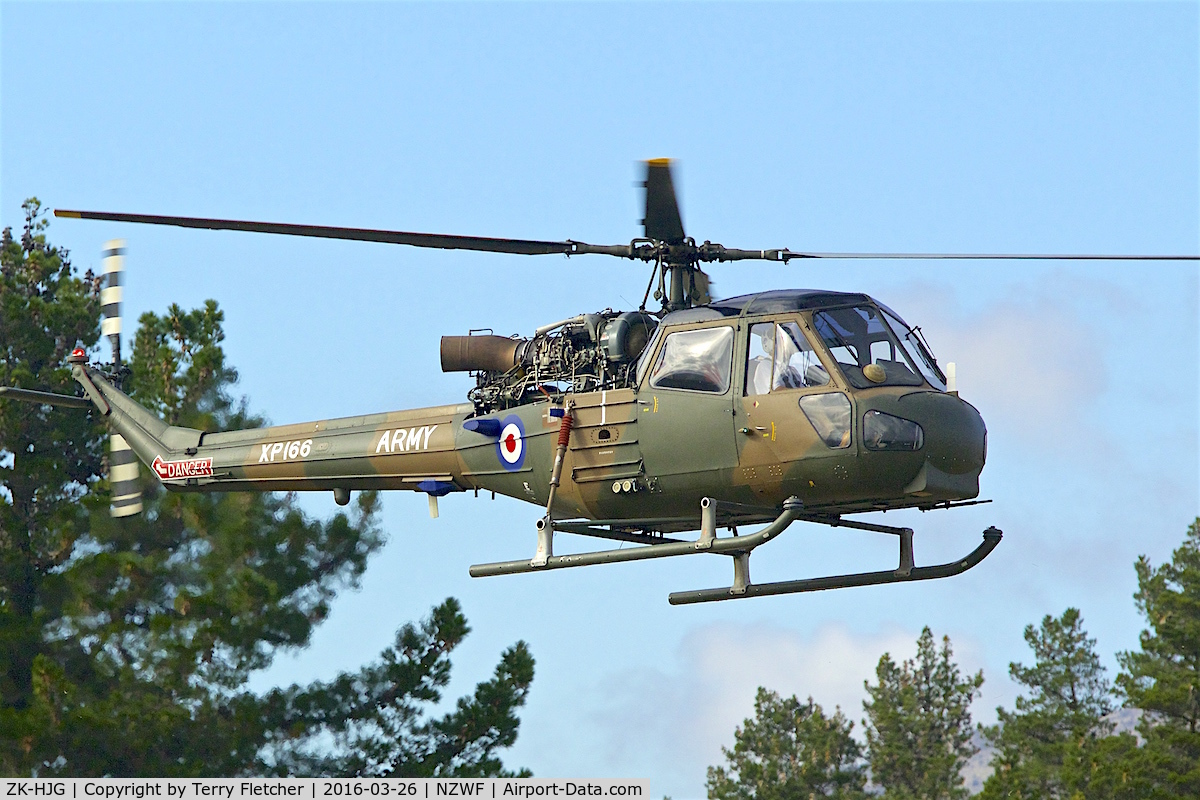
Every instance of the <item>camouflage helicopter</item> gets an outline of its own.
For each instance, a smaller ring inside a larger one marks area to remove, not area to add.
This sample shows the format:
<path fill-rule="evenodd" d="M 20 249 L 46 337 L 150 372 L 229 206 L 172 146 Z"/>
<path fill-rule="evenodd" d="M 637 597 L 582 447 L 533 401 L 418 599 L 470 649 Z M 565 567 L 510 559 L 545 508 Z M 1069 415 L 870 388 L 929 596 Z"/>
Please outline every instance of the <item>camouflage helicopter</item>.
<path fill-rule="evenodd" d="M 1003 533 L 991 526 L 973 551 L 955 562 L 917 568 L 913 555 L 913 529 L 848 519 L 846 515 L 903 508 L 942 509 L 979 503 L 979 477 L 986 460 L 987 430 L 977 409 L 958 396 L 952 363 L 943 371 L 918 328 L 867 294 L 786 289 L 713 300 L 701 264 L 754 259 L 787 263 L 793 259 L 1063 259 L 1196 260 L 1197 256 L 1134 256 L 830 253 L 734 249 L 686 237 L 667 159 L 646 162 L 644 236 L 624 245 L 508 239 L 153 215 L 55 210 L 58 217 L 308 236 L 517 254 L 607 255 L 650 263 L 651 277 L 639 310 L 586 313 L 539 327 L 528 339 L 476 334 L 441 338 L 441 368 L 475 378 L 465 403 L 247 430 L 210 432 L 168 425 L 123 393 L 120 353 L 123 244 L 111 241 L 105 253 L 102 333 L 112 342 L 112 364 L 93 364 L 81 348 L 68 358 L 82 397 L 0 387 L 0 398 L 97 409 L 110 429 L 110 481 L 114 516 L 140 512 L 139 460 L 168 491 L 328 491 L 344 506 L 354 490 L 395 489 L 426 493 L 434 517 L 439 497 L 455 492 L 487 490 L 542 506 L 533 557 L 470 567 L 477 577 L 705 553 L 731 556 L 734 576 L 729 587 L 671 593 L 668 601 L 680 604 L 949 577 L 974 567 L 998 545 Z M 891 570 L 752 584 L 749 555 L 798 520 L 898 536 L 899 564 Z M 555 556 L 554 537 L 565 533 L 616 540 L 622 548 Z M 645 310 L 652 291 L 660 311 Z M 748 535 L 738 527 L 764 525 Z"/>

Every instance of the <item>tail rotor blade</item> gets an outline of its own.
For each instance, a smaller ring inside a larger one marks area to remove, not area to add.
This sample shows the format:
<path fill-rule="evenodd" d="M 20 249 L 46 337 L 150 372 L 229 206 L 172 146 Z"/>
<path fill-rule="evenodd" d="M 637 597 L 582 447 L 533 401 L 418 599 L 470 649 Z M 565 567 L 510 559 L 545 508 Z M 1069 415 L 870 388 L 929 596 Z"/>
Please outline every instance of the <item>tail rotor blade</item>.
<path fill-rule="evenodd" d="M 109 443 L 109 478 L 111 497 L 110 510 L 111 516 L 118 518 L 139 514 L 143 509 L 138 462 L 136 456 L 126 440 L 120 434 L 111 433 Z M 105 282 L 101 290 L 101 334 L 108 339 L 112 347 L 114 365 L 121 366 L 121 349 L 123 285 L 125 240 L 111 240 L 105 244 L 103 252 L 103 271 Z"/>
<path fill-rule="evenodd" d="M 646 238 L 652 239 L 672 244 L 683 244 L 685 235 L 670 169 L 670 159 L 654 159 L 647 162 L 646 201 L 644 228 Z"/>
<path fill-rule="evenodd" d="M 125 240 L 111 240 L 105 244 L 103 252 L 103 271 L 106 280 L 100 294 L 102 316 L 101 329 L 102 335 L 108 338 L 112 347 L 114 364 L 119 366 L 121 362 L 120 349 L 120 341 L 122 329 L 121 304 L 123 299 L 123 283 Z"/>
<path fill-rule="evenodd" d="M 143 509 L 138 463 L 135 455 L 127 442 L 121 435 L 114 433 L 110 435 L 109 477 L 111 496 L 110 515 L 119 518 L 139 514 Z"/>

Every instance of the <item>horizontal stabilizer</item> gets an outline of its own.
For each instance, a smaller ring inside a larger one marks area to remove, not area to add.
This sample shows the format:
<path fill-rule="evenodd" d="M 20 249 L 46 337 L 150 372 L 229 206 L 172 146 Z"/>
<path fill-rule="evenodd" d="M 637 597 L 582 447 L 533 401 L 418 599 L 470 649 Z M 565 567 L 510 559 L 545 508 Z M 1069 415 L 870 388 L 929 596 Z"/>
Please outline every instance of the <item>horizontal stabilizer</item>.
<path fill-rule="evenodd" d="M 86 408 L 94 405 L 87 399 L 74 396 L 10 387 L 0 387 L 0 399 L 8 398 L 33 403 L 69 407 Z"/>

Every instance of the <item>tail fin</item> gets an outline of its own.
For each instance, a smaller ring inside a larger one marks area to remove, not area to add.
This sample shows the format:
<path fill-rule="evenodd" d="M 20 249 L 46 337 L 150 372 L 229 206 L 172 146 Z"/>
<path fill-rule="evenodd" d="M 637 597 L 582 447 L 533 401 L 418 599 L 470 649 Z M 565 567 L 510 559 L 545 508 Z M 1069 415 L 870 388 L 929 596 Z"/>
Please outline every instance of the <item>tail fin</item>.
<path fill-rule="evenodd" d="M 82 350 L 68 358 L 73 375 L 91 401 L 106 418 L 115 438 L 119 435 L 141 462 L 149 464 L 165 453 L 190 451 L 199 446 L 203 432 L 195 429 L 172 426 L 122 392 L 104 373 L 88 365 L 86 355 Z"/>

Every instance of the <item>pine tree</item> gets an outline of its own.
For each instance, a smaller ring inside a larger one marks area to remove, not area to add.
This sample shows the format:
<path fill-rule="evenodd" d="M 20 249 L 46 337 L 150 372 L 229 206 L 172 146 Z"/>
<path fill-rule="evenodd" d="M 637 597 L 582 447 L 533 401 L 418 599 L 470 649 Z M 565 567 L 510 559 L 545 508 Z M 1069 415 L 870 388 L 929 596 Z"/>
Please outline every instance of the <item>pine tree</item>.
<path fill-rule="evenodd" d="M 1038 629 L 1028 624 L 1023 635 L 1036 657 L 1033 667 L 1010 663 L 1010 677 L 1027 692 L 1016 699 L 1014 711 L 997 708 L 998 725 L 985 729 L 985 734 L 997 751 L 992 761 L 994 773 L 986 782 L 981 796 L 987 800 L 991 798 L 1068 798 L 1076 796 L 1093 796 L 1093 775 L 1100 752 L 1107 752 L 1110 759 L 1113 747 L 1136 747 L 1136 740 L 1098 745 L 1113 730 L 1104 717 L 1113 710 L 1112 689 L 1095 649 L 1095 641 L 1086 635 L 1079 610 L 1070 607 L 1058 619 L 1047 615 Z"/>
<path fill-rule="evenodd" d="M 104 430 L 89 412 L 0 400 L 0 774 L 227 776 L 263 774 L 498 774 L 504 770 L 495 753 L 515 740 L 520 708 L 533 676 L 533 660 L 522 642 L 505 651 L 494 675 L 447 715 L 431 719 L 428 709 L 449 679 L 450 653 L 469 630 L 456 602 L 448 599 L 420 627 L 405 626 L 379 662 L 332 681 L 255 695 L 243 689 L 249 673 L 267 666 L 278 651 L 304 647 L 338 590 L 355 584 L 384 538 L 376 523 L 378 495 L 362 492 L 353 512 L 318 521 L 303 514 L 290 496 L 266 493 L 178 494 L 147 486 L 143 516 L 109 518 L 102 459 Z M 0 383 L 74 394 L 63 358 L 79 340 L 87 347 L 97 340 L 96 282 L 74 275 L 65 252 L 47 245 L 36 201 L 30 201 L 21 242 L 5 230 L 0 287 Z M 174 423 L 206 430 L 253 427 L 262 423 L 228 395 L 237 373 L 224 362 L 221 312 L 212 300 L 200 309 L 142 316 L 125 387 L 140 402 Z"/>
<path fill-rule="evenodd" d="M 877 685 L 865 684 L 870 699 L 864 702 L 867 749 L 872 781 L 883 789 L 885 798 L 900 800 L 935 800 L 964 797 L 968 795 L 960 773 L 967 760 L 977 750 L 971 745 L 972 729 L 969 707 L 983 682 L 982 671 L 964 680 L 953 660 L 949 637 L 944 637 L 939 652 L 930 629 L 926 626 L 919 637 L 916 658 L 898 665 L 885 652 L 876 668 Z"/>
<path fill-rule="evenodd" d="M 0 401 L 0 733 L 0 769 L 11 774 L 14 753 L 29 752 L 37 735 L 39 714 L 35 678 L 38 659 L 51 649 L 58 660 L 71 661 L 75 656 L 65 644 L 44 640 L 43 627 L 60 616 L 68 586 L 62 571 L 72 554 L 74 542 L 86 532 L 89 517 L 79 501 L 99 479 L 103 458 L 101 430 L 86 414 L 63 414 L 32 404 Z M 19 241 L 7 227 L 0 238 L 0 385 L 73 394 L 73 381 L 63 361 L 78 341 L 90 347 L 98 339 L 98 288 L 89 278 L 76 276 L 66 251 L 46 243 L 41 206 L 35 197 L 24 204 L 25 226 Z"/>
<path fill-rule="evenodd" d="M 865 770 L 861 760 L 861 747 L 851 736 L 853 723 L 847 720 L 839 709 L 830 717 L 810 698 L 803 704 L 794 696 L 782 700 L 777 693 L 759 687 L 755 702 L 755 715 L 736 730 L 734 750 L 722 748 L 728 765 L 708 768 L 707 789 L 709 800 L 789 800 L 801 798 L 820 798 L 865 799 Z"/>
<path fill-rule="evenodd" d="M 1140 635 L 1140 651 L 1123 652 L 1117 658 L 1123 670 L 1116 679 L 1129 704 L 1144 713 L 1138 730 L 1146 740 L 1141 759 L 1142 769 L 1151 773 L 1156 796 L 1200 798 L 1200 517 L 1189 526 L 1184 543 L 1174 551 L 1170 562 L 1155 568 L 1143 555 L 1136 563 L 1138 590 L 1135 595 L 1137 606 L 1149 625 Z"/>

